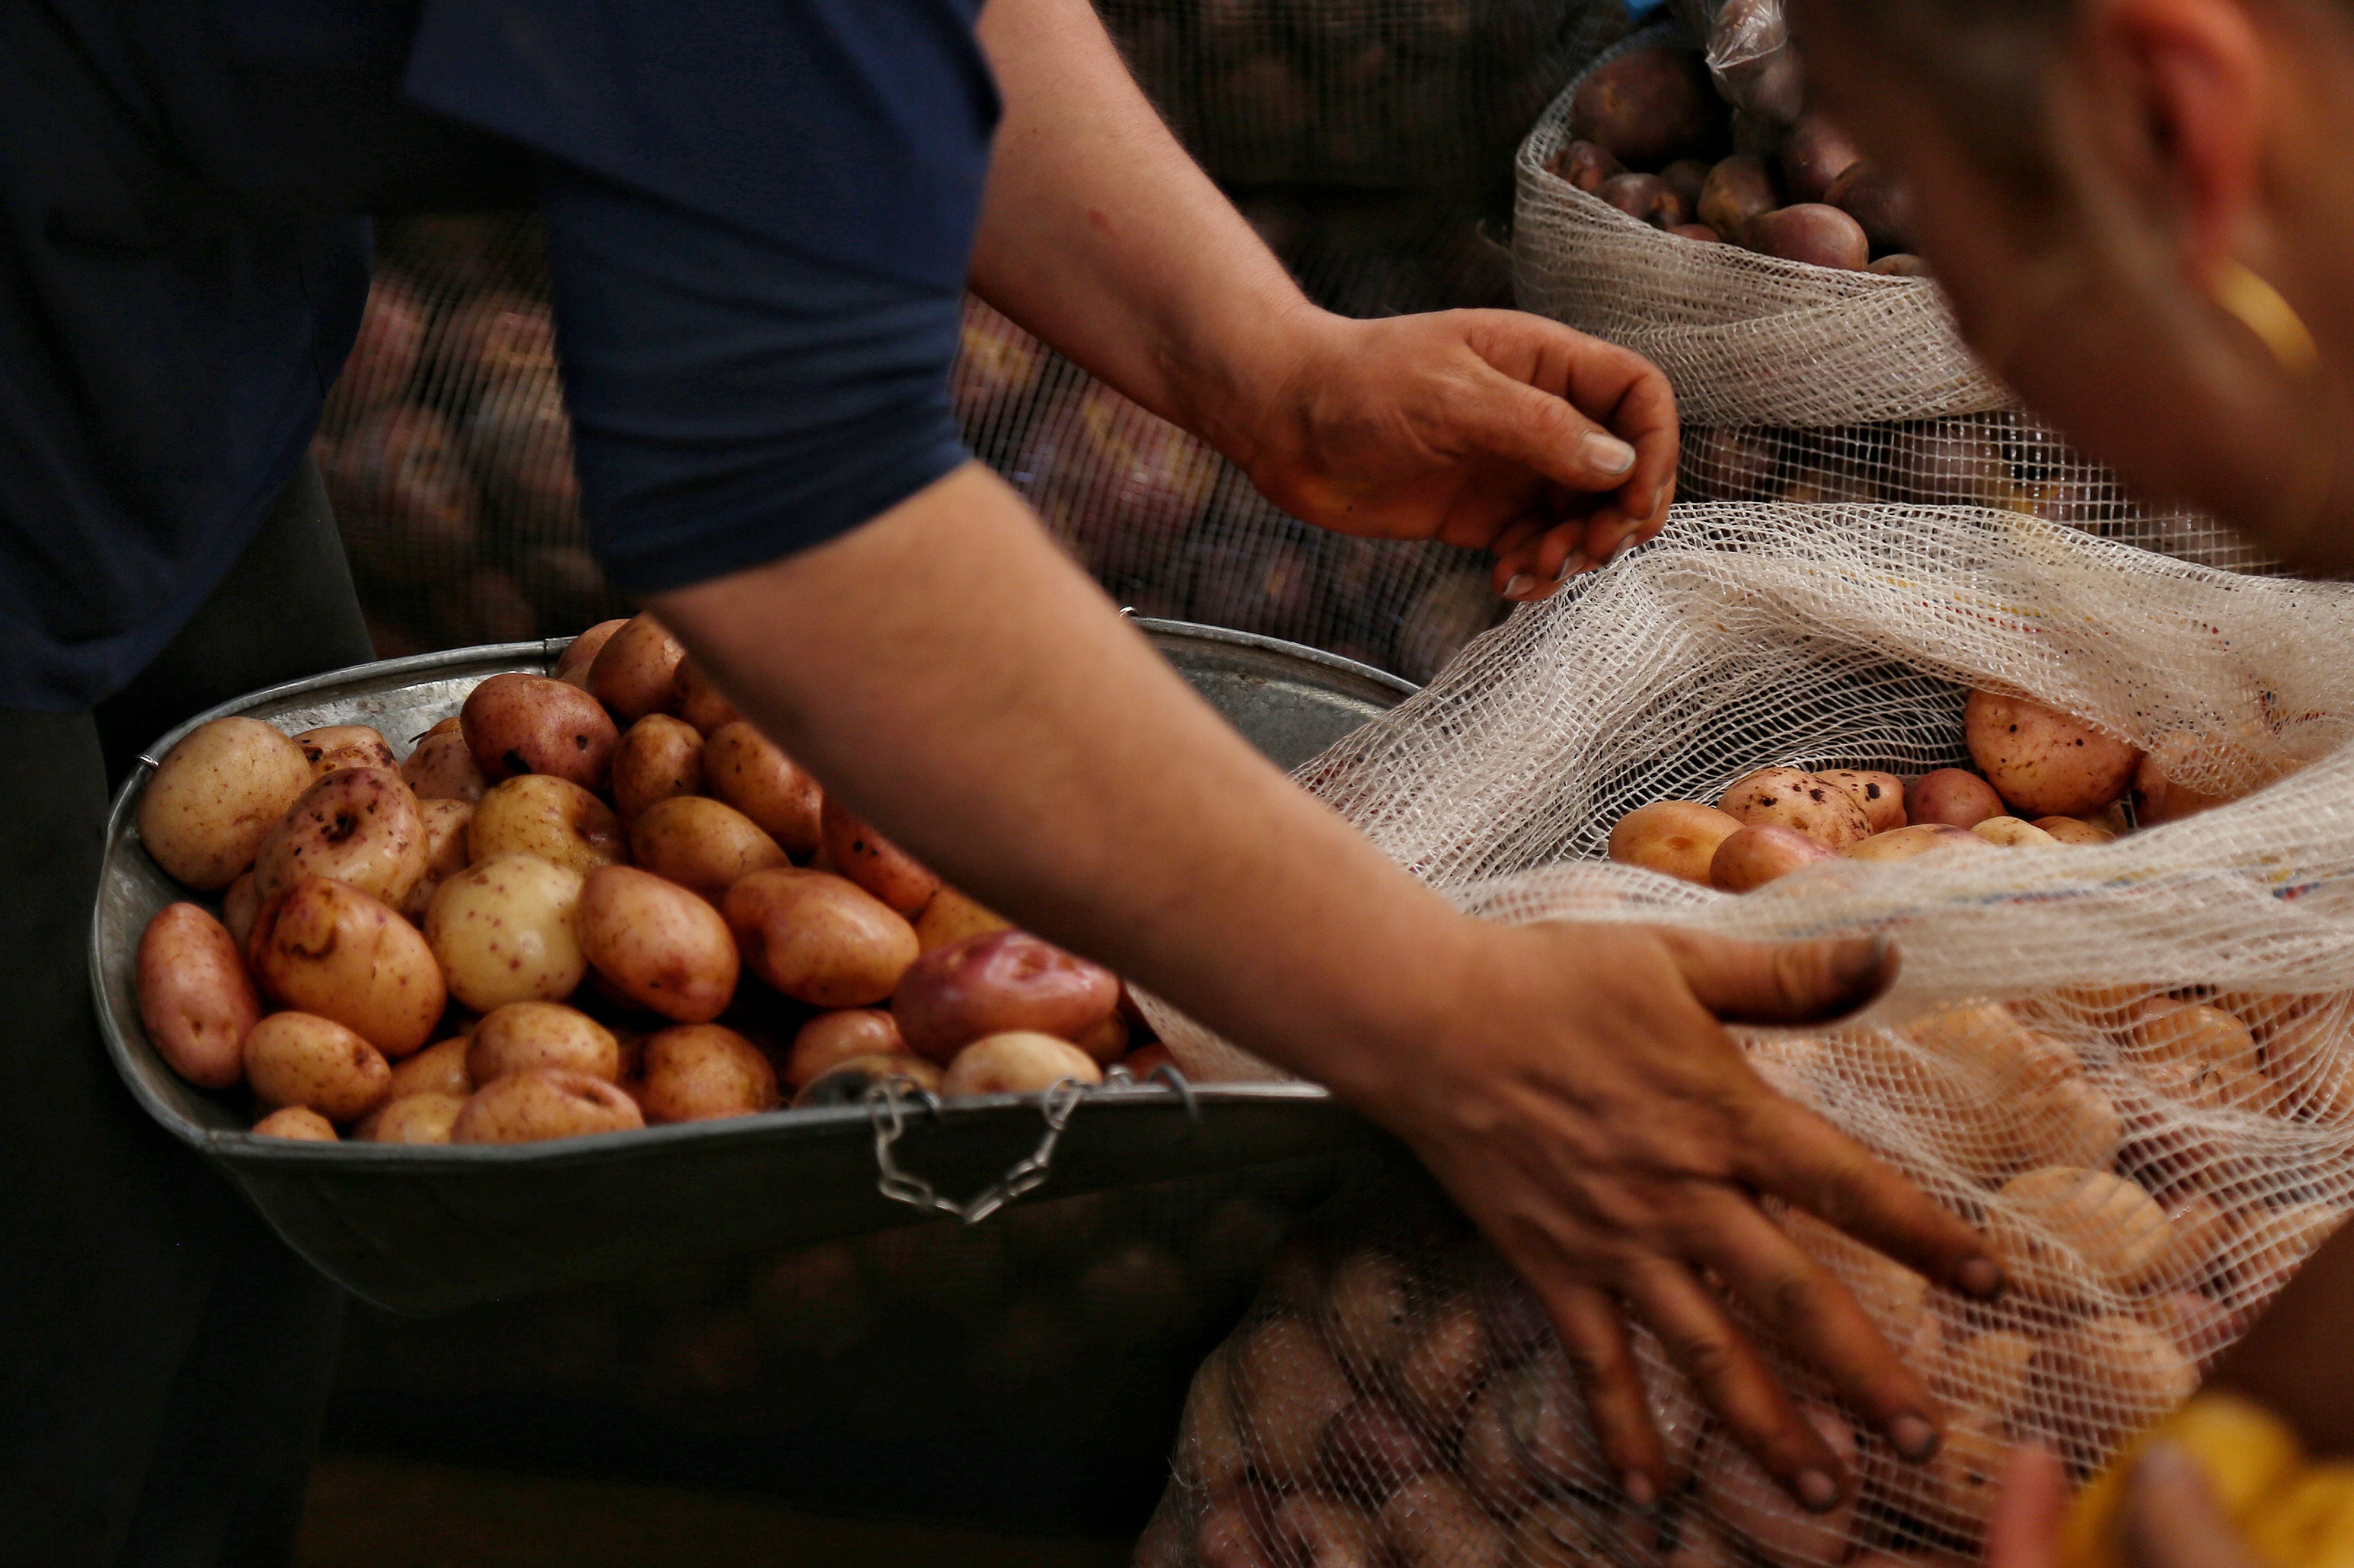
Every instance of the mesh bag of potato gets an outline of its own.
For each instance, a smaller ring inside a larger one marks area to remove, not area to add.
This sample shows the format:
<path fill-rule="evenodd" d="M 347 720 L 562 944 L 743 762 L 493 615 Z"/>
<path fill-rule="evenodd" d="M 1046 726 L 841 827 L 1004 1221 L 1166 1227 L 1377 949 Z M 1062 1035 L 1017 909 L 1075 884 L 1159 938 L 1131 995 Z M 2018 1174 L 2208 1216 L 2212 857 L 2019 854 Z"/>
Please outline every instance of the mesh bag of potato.
<path fill-rule="evenodd" d="M 1760 89 L 1741 69 L 1791 58 L 1781 48 L 1714 73 L 1679 27 L 1652 27 L 1607 53 L 1549 106 L 1518 152 L 1513 252 L 1520 306 L 1644 354 L 1669 376 L 1686 427 L 1678 493 L 1689 501 L 1977 505 L 2004 508 L 2210 565 L 2261 570 L 2265 557 L 2210 518 L 2137 503 L 2107 470 L 2086 461 L 1985 371 L 1961 341 L 1944 295 L 1931 278 L 1861 270 L 1903 264 L 1900 197 L 1839 181 L 1858 160 L 1836 131 L 1803 115 L 1793 125 L 1718 99 Z M 1734 19 L 1778 28 L 1778 6 L 1752 0 L 1716 16 L 1721 45 Z M 1590 149 L 1606 146 L 1660 179 L 1615 178 Z M 1695 218 L 1723 226 L 1703 238 L 1669 229 Z M 1785 87 L 1776 114 L 1797 112 L 1797 95 Z M 1684 182 L 1672 207 L 1657 188 Z M 1786 220 L 1791 228 L 1761 234 L 1758 223 Z"/>
<path fill-rule="evenodd" d="M 2354 588 L 2202 568 L 1999 509 L 1686 506 L 1659 540 L 1477 641 L 1436 683 L 1301 769 L 1301 777 L 1402 863 L 1485 918 L 1662 922 L 1755 940 L 1889 933 L 1904 960 L 1892 992 L 1835 1032 L 1744 1034 L 1758 1069 L 1999 1240 L 2012 1284 L 1999 1305 L 1965 1304 L 1797 1213 L 1783 1222 L 1845 1281 L 1948 1404 L 1952 1436 L 1930 1467 L 1899 1465 L 1792 1360 L 1778 1362 L 1861 1478 L 1854 1506 L 1819 1519 L 1781 1501 L 1649 1346 L 1658 1412 L 1690 1478 L 1655 1517 L 1617 1513 L 1557 1348 L 1484 1249 L 1440 1219 L 1401 1224 L 1376 1202 L 1269 1284 L 1252 1321 L 1203 1371 L 1149 1562 L 1539 1563 L 1587 1556 L 1815 1568 L 1866 1556 L 1927 1561 L 1976 1551 L 1990 1480 L 2012 1444 L 2043 1442 L 2084 1473 L 2172 1405 L 2354 1202 L 2354 683 L 2341 647 Z M 1831 857 L 1737 897 L 1602 856 L 1622 815 L 1659 800 L 1711 801 L 1763 765 L 1912 774 L 1967 763 L 1965 705 L 1971 689 L 2037 699 L 2159 768 L 2139 789 L 2192 790 L 2209 809 L 2105 842 L 1994 850 L 1977 841 L 1893 863 Z M 1268 1069 L 1159 1007 L 1162 1036 L 1195 1077 L 1261 1075 Z"/>

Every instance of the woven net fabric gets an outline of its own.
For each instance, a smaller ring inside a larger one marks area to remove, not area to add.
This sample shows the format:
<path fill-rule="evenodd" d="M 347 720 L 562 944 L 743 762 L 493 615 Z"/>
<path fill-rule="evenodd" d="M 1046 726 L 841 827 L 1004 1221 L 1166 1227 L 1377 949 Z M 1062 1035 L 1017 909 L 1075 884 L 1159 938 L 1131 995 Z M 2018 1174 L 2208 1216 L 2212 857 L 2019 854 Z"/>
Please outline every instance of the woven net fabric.
<path fill-rule="evenodd" d="M 1836 1030 L 1744 1034 L 1760 1074 L 1879 1152 L 2004 1248 L 2012 1287 L 1993 1307 L 1953 1298 L 1802 1214 L 1781 1221 L 1846 1283 L 1948 1406 L 1952 1436 L 1931 1467 L 1900 1464 L 1793 1361 L 1773 1358 L 1861 1478 L 1855 1508 L 1818 1520 L 1782 1501 L 1646 1340 L 1658 1414 L 1686 1468 L 1659 1517 L 1617 1512 L 1566 1365 L 1531 1303 L 1476 1239 L 1427 1217 L 1402 1234 L 1376 1203 L 1271 1280 L 1251 1320 L 1204 1371 L 1149 1561 L 1211 1563 L 1233 1538 L 1283 1562 L 1310 1528 L 1352 1531 L 1405 1562 L 1548 1563 L 1599 1555 L 1819 1568 L 1869 1552 L 1940 1562 L 1977 1551 L 1992 1481 L 2017 1444 L 2053 1446 L 2084 1476 L 2172 1404 L 2354 1204 L 2354 681 L 2342 649 L 2354 588 L 2207 568 L 2001 509 L 1706 504 L 1681 508 L 1666 534 L 1559 600 L 1519 609 L 1419 694 L 1300 769 L 1302 778 L 1386 851 L 1469 910 L 1496 920 L 1655 921 L 1762 941 L 1889 933 L 1904 963 L 1886 997 Z M 1831 860 L 1735 897 L 1604 858 L 1617 816 L 1661 799 L 1715 800 L 1738 776 L 1767 764 L 1919 772 L 1967 762 L 1962 706 L 1974 687 L 2032 696 L 2167 758 L 2173 775 L 2231 803 L 2103 844 L 1935 854 L 1897 864 Z M 1155 1020 L 1187 1071 L 1211 1077 L 1267 1070 L 1163 1009 Z"/>

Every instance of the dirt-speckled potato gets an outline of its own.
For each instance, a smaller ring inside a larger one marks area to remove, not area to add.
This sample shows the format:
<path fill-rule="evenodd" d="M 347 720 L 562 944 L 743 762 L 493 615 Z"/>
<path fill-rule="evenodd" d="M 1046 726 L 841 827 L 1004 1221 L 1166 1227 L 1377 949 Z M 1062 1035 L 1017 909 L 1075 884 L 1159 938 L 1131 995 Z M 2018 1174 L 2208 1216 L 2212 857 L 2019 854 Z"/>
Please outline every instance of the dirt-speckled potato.
<path fill-rule="evenodd" d="M 246 872 L 233 881 L 224 894 L 221 920 L 233 938 L 240 954 L 244 952 L 262 899 L 251 872 Z"/>
<path fill-rule="evenodd" d="M 2002 800 L 1986 780 L 1962 768 L 1942 768 L 1925 774 L 1907 788 L 1906 807 L 1909 821 L 1915 825 L 1944 824 L 1964 829 L 2005 813 Z"/>
<path fill-rule="evenodd" d="M 328 1018 L 357 1033 L 390 1058 L 405 1057 L 428 1042 L 448 999 L 440 969 L 424 938 L 394 910 L 348 885 L 320 877 L 305 877 L 263 903 L 246 950 L 249 968 L 264 992 L 286 1007 Z"/>
<path fill-rule="evenodd" d="M 938 877 L 878 832 L 863 819 L 828 795 L 822 806 L 822 841 L 829 867 L 860 885 L 894 910 L 912 919 L 920 913 L 941 885 Z"/>
<path fill-rule="evenodd" d="M 578 634 L 558 656 L 550 673 L 552 676 L 587 691 L 588 674 L 595 659 L 610 638 L 628 623 L 627 618 L 617 618 L 598 623 Z"/>
<path fill-rule="evenodd" d="M 2033 824 L 2014 817 L 2004 816 L 1988 819 L 1972 827 L 1969 832 L 1986 842 L 2003 848 L 2037 847 L 2054 844 L 2060 842 L 2052 834 Z"/>
<path fill-rule="evenodd" d="M 334 1142 L 341 1141 L 333 1124 L 308 1107 L 291 1106 L 275 1110 L 256 1122 L 250 1129 L 253 1135 L 296 1140 Z"/>
<path fill-rule="evenodd" d="M 588 673 L 587 690 L 625 723 L 633 723 L 652 712 L 676 712 L 675 674 L 685 650 L 651 614 L 641 614 L 618 630 L 598 652 Z"/>
<path fill-rule="evenodd" d="M 742 721 L 742 715 L 717 688 L 691 656 L 680 661 L 673 677 L 674 710 L 681 718 L 707 736 L 726 726 Z"/>
<path fill-rule="evenodd" d="M 1608 849 L 1610 859 L 1706 885 L 1710 885 L 1710 866 L 1718 847 L 1744 823 L 1724 811 L 1694 801 L 1663 801 L 1638 808 L 1621 818 L 1611 832 Z"/>
<path fill-rule="evenodd" d="M 588 965 L 576 932 L 574 916 L 583 880 L 578 873 L 538 856 L 509 853 L 493 856 L 444 883 L 428 913 L 424 935 L 448 980 L 450 992 L 467 1006 L 486 1013 L 513 1001 L 561 1001 L 578 988 Z"/>
<path fill-rule="evenodd" d="M 790 856 L 804 861 L 820 847 L 822 789 L 816 779 L 747 722 L 738 721 L 712 729 L 704 747 L 704 772 L 711 793 L 737 809 L 770 835 Z"/>
<path fill-rule="evenodd" d="M 903 1095 L 921 1091 L 938 1092 L 941 1081 L 941 1070 L 921 1058 L 904 1054 L 881 1054 L 854 1057 L 838 1063 L 800 1086 L 791 1103 L 796 1109 L 861 1103 L 871 1089 L 885 1085 L 896 1085 Z"/>
<path fill-rule="evenodd" d="M 613 866 L 599 869 L 587 877 L 574 919 L 584 953 L 599 973 L 633 1003 L 682 1023 L 702 1023 L 716 1018 L 732 1001 L 738 978 L 739 956 L 728 926 L 710 902 L 690 890 L 638 868 Z"/>
<path fill-rule="evenodd" d="M 919 953 L 919 945 L 910 923 L 856 885 L 831 874 L 781 869 L 756 872 L 729 887 L 722 909 L 747 967 L 766 982 L 794 999 L 824 1008 L 868 1006 L 885 1001 Z"/>
<path fill-rule="evenodd" d="M 393 1066 L 389 1097 L 395 1099 L 419 1094 L 436 1093 L 465 1097 L 477 1086 L 466 1065 L 472 1037 L 461 1035 L 428 1046 Z"/>
<path fill-rule="evenodd" d="M 651 714 L 634 723 L 623 735 L 614 756 L 610 792 L 621 821 L 629 822 L 652 807 L 673 797 L 698 794 L 704 787 L 705 766 L 704 736 L 684 720 L 666 714 Z"/>
<path fill-rule="evenodd" d="M 1009 930 L 971 938 L 917 958 L 894 989 L 891 1008 L 907 1048 L 945 1066 L 964 1045 L 986 1036 L 1027 1030 L 1073 1041 L 1116 1012 L 1119 995 L 1119 980 L 1110 972 L 1025 932 Z"/>
<path fill-rule="evenodd" d="M 427 862 L 424 873 L 401 907 L 403 915 L 414 922 L 421 921 L 442 881 L 464 869 L 472 861 L 469 830 L 476 809 L 472 803 L 452 798 L 418 801 L 427 848 Z"/>
<path fill-rule="evenodd" d="M 610 808 L 581 786 L 552 776 L 528 775 L 505 780 L 490 790 L 477 806 L 469 831 L 469 852 L 475 862 L 504 854 L 532 854 L 583 875 L 603 865 L 619 863 L 625 857 L 625 840 L 620 821 Z"/>
<path fill-rule="evenodd" d="M 368 1115 L 355 1130 L 355 1139 L 381 1143 L 413 1145 L 439 1145 L 451 1143 L 452 1128 L 466 1102 L 466 1096 L 431 1091 L 393 1098 Z"/>
<path fill-rule="evenodd" d="M 1103 1073 L 1093 1058 L 1067 1041 L 1037 1032 L 1019 1031 L 991 1034 L 963 1046 L 943 1074 L 940 1091 L 945 1098 L 1002 1093 L 1042 1093 L 1066 1077 L 1083 1084 L 1100 1084 Z"/>
<path fill-rule="evenodd" d="M 451 1141 L 457 1144 L 506 1144 L 609 1133 L 643 1127 L 644 1119 L 636 1103 L 615 1084 L 551 1067 L 512 1073 L 475 1091 L 453 1121 Z"/>
<path fill-rule="evenodd" d="M 637 1094 L 648 1121 L 656 1125 L 746 1115 L 774 1108 L 780 1103 L 776 1075 L 767 1057 L 743 1035 L 715 1023 L 684 1024 L 659 1032 L 646 1038 Z"/>
<path fill-rule="evenodd" d="M 790 864 L 782 847 L 747 816 L 719 800 L 683 795 L 652 806 L 630 825 L 630 847 L 634 863 L 717 903 L 735 882 L 752 873 Z"/>
<path fill-rule="evenodd" d="M 148 781 L 138 811 L 139 833 L 149 853 L 166 873 L 187 886 L 207 892 L 224 888 L 251 865 L 265 838 L 312 781 L 311 765 L 299 746 L 275 727 L 249 718 L 225 717 L 204 724 L 175 745 Z"/>
<path fill-rule="evenodd" d="M 148 1035 L 159 1054 L 179 1075 L 205 1088 L 226 1088 L 237 1083 L 242 1075 L 242 1041 L 261 1016 L 261 1000 L 244 966 L 230 931 L 200 906 L 186 902 L 168 905 L 150 920 L 140 941 L 135 964 L 139 1010 Z"/>
<path fill-rule="evenodd" d="M 952 886 L 942 885 L 914 921 L 921 950 L 927 953 L 970 937 L 1014 928 L 1011 923 Z"/>
<path fill-rule="evenodd" d="M 1908 825 L 1904 800 L 1905 791 L 1903 780 L 1893 774 L 1879 771 L 1850 769 L 1830 769 L 1819 771 L 1814 776 L 1844 790 L 1862 808 L 1872 833 L 1884 832 Z"/>
<path fill-rule="evenodd" d="M 883 1009 L 860 1008 L 823 1012 L 803 1024 L 796 1035 L 782 1074 L 786 1084 L 797 1092 L 822 1075 L 848 1061 L 863 1056 L 907 1054 L 907 1050 L 893 1014 Z"/>
<path fill-rule="evenodd" d="M 254 865 L 257 891 L 266 899 L 305 874 L 341 881 L 398 909 L 426 873 L 429 849 L 418 802 L 396 772 L 370 767 L 345 767 L 320 776 L 263 842 Z"/>
<path fill-rule="evenodd" d="M 1934 851 L 1959 844 L 1966 850 L 1985 850 L 1988 843 L 1966 829 L 1941 822 L 1923 822 L 1876 834 L 1840 852 L 1845 858 L 1874 863 L 1893 863 L 1909 860 Z"/>
<path fill-rule="evenodd" d="M 1835 853 L 1797 830 L 1775 824 L 1744 827 L 1725 839 L 1712 860 L 1711 885 L 1722 891 L 1737 894 L 1748 892 L 1821 860 L 1834 858 Z"/>
<path fill-rule="evenodd" d="M 489 785 L 461 732 L 449 731 L 422 737 L 400 768 L 401 776 L 419 800 L 444 799 L 470 802 L 479 801 Z"/>
<path fill-rule="evenodd" d="M 1872 835 L 1871 821 L 1862 806 L 1843 789 L 1795 768 L 1776 767 L 1757 770 L 1734 782 L 1719 803 L 1719 808 L 1747 826 L 1778 826 L 1792 829 L 1834 853 Z"/>
<path fill-rule="evenodd" d="M 246 1082 L 260 1102 L 274 1108 L 292 1105 L 307 1106 L 335 1123 L 354 1120 L 387 1097 L 392 1072 L 383 1054 L 354 1030 L 329 1019 L 299 1012 L 281 1012 L 259 1021 L 242 1042 Z"/>
<path fill-rule="evenodd" d="M 558 1003 L 534 1001 L 506 1003 L 486 1013 L 470 1038 L 465 1062 L 467 1076 L 476 1085 L 483 1085 L 509 1073 L 540 1067 L 559 1068 L 610 1081 L 618 1080 L 621 1066 L 619 1044 L 613 1033 L 586 1013 Z"/>
<path fill-rule="evenodd" d="M 594 790 L 605 787 L 620 731 L 597 701 L 570 683 L 534 675 L 510 672 L 487 678 L 468 695 L 461 713 L 461 731 L 475 762 L 491 783 L 526 774 L 550 775 Z"/>
<path fill-rule="evenodd" d="M 350 725 L 323 726 L 298 733 L 290 737 L 302 748 L 312 768 L 314 779 L 344 768 L 368 768 L 397 771 L 399 767 L 385 736 L 373 726 Z"/>
<path fill-rule="evenodd" d="M 1973 692 L 1965 709 L 1966 739 L 1975 761 L 1997 792 L 2023 817 L 2084 814 L 2101 810 L 2126 792 L 2142 756 L 2138 748 L 2045 705 L 2021 698 L 1981 690 Z"/>

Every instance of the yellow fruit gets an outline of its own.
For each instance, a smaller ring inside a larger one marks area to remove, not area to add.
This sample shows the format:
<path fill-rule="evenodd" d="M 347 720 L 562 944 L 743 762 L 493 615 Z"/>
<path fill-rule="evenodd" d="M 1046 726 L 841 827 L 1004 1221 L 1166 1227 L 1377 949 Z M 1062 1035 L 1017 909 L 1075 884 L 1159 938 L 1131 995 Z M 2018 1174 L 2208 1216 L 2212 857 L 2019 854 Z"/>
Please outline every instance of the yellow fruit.
<path fill-rule="evenodd" d="M 2124 1568 L 2116 1521 L 2132 1467 L 2148 1443 L 2160 1437 L 2184 1449 L 2200 1465 L 2226 1514 L 2245 1530 L 2261 1516 L 2268 1520 L 2276 1517 L 2276 1504 L 2267 1497 L 2296 1484 L 2302 1456 L 2296 1437 L 2285 1425 L 2263 1407 L 2228 1394 L 2200 1395 L 2128 1444 L 2108 1468 L 2085 1487 L 2072 1507 L 2062 1531 L 2062 1568 Z M 2270 1557 L 2277 1568 L 2313 1568 L 2306 1556 Z M 2315 1469 L 2353 1475 L 2354 1467 L 2326 1466 Z"/>

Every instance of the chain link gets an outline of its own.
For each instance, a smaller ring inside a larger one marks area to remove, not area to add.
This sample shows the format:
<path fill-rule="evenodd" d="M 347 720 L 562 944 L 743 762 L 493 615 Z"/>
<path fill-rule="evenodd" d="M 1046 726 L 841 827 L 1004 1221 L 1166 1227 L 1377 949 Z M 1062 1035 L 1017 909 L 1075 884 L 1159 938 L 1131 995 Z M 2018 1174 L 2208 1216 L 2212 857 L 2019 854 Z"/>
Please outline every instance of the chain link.
<path fill-rule="evenodd" d="M 879 1191 L 886 1198 L 924 1211 L 954 1216 L 967 1225 L 977 1224 L 1043 1184 L 1048 1178 L 1053 1154 L 1068 1120 L 1085 1095 L 1085 1085 L 1067 1077 L 1057 1081 L 1044 1095 L 1042 1110 L 1046 1130 L 1032 1153 L 1008 1169 L 1004 1175 L 963 1203 L 941 1197 L 930 1182 L 898 1167 L 894 1148 L 905 1130 L 904 1103 L 896 1083 L 887 1081 L 870 1087 L 864 1098 L 874 1132 Z M 931 1093 L 918 1093 L 928 1110 L 937 1114 L 940 1104 Z"/>

